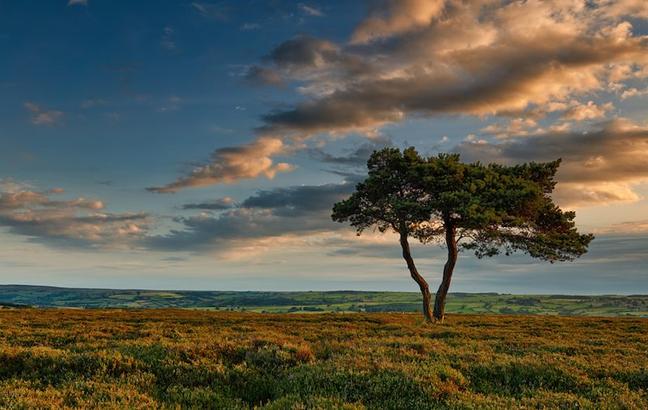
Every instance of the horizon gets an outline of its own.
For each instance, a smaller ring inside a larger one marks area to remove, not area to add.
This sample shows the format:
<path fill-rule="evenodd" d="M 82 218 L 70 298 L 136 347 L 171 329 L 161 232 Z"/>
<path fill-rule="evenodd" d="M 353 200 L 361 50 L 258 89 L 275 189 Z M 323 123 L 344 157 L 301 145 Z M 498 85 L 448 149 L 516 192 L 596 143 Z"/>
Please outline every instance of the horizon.
<path fill-rule="evenodd" d="M 182 289 L 160 288 L 96 288 L 74 287 L 51 285 L 41 285 L 10 283 L 0 284 L 0 287 L 27 287 L 57 289 L 72 290 L 92 290 L 127 291 L 192 292 L 224 292 L 243 293 L 247 292 L 266 293 L 307 293 L 312 292 L 325 293 L 409 293 L 417 295 L 420 293 L 416 291 L 379 290 L 365 289 L 360 290 L 348 289 L 320 290 L 285 290 L 281 289 L 273 290 L 244 289 L 236 290 L 210 289 Z M 463 292 L 451 291 L 448 295 L 459 294 L 477 295 L 482 294 L 505 296 L 565 296 L 569 297 L 590 296 L 604 296 L 608 297 L 621 296 L 619 297 L 648 296 L 645 294 L 634 294 L 630 293 L 626 294 L 563 294 L 557 293 L 553 294 L 533 293 L 482 292 Z"/>
<path fill-rule="evenodd" d="M 460 153 L 463 160 L 513 164 L 562 158 L 554 200 L 564 210 L 575 210 L 579 232 L 596 234 L 587 254 L 573 262 L 549 264 L 521 255 L 478 259 L 468 252 L 461 253 L 450 292 L 525 295 L 648 295 L 648 73 L 648 6 L 633 2 L 503 2 L 345 1 L 166 1 L 155 4 L 92 0 L 62 0 L 37 3 L 0 1 L 0 47 L 6 62 L 0 69 L 0 283 L 90 289 L 205 291 L 417 291 L 407 272 L 396 235 L 367 232 L 359 238 L 349 226 L 331 221 L 332 204 L 349 196 L 366 174 L 366 160 L 375 149 L 414 146 L 427 157 L 440 152 Z M 441 247 L 411 243 L 418 266 L 434 290 L 440 281 L 445 260 Z"/>

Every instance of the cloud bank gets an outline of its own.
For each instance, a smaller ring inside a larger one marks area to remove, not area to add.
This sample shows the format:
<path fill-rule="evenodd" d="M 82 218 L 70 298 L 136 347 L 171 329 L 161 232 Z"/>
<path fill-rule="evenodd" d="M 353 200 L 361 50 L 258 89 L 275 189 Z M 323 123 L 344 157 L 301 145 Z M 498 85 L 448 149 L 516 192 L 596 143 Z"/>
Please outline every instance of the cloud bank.
<path fill-rule="evenodd" d="M 375 136 L 380 127 L 407 119 L 442 115 L 517 118 L 531 131 L 536 122 L 555 112 L 562 122 L 552 130 L 568 129 L 571 123 L 605 118 L 615 107 L 611 104 L 591 102 L 592 93 L 637 94 L 631 82 L 645 82 L 648 77 L 648 37 L 635 34 L 632 23 L 647 17 L 645 2 L 629 0 L 620 1 L 550 0 L 546 1 L 462 0 L 387 0 L 373 3 L 366 18 L 360 22 L 346 43 L 302 35 L 287 40 L 270 51 L 260 64 L 249 69 L 247 78 L 258 83 L 294 85 L 305 98 L 295 106 L 270 112 L 262 116 L 256 140 L 244 146 L 216 150 L 209 163 L 172 183 L 151 190 L 157 192 L 173 192 L 188 187 L 228 183 L 261 176 L 272 178 L 279 172 L 291 170 L 287 163 L 274 164 L 273 158 L 304 147 L 304 141 L 318 134 L 343 135 L 353 132 Z M 260 164 L 242 166 L 244 158 L 261 158 Z M 627 199 L 629 193 L 618 193 Z M 514 129 L 507 133 L 521 134 Z"/>
<path fill-rule="evenodd" d="M 101 247 L 122 246 L 143 237 L 148 229 L 149 218 L 145 213 L 112 213 L 104 211 L 104 202 L 95 199 L 77 198 L 64 200 L 52 199 L 64 193 L 62 189 L 56 188 L 46 191 L 35 191 L 29 186 L 8 180 L 0 180 L 0 227 L 5 227 L 12 233 L 24 236 L 32 241 L 60 247 Z"/>
<path fill-rule="evenodd" d="M 221 201 L 184 205 L 185 209 L 220 211 L 216 214 L 203 212 L 193 216 L 175 218 L 181 229 L 172 230 L 167 234 L 147 238 L 147 244 L 151 249 L 167 251 L 209 251 L 224 255 L 233 250 L 240 252 L 244 249 L 250 252 L 260 247 L 269 248 L 280 246 L 288 240 L 308 241 L 310 237 L 323 233 L 327 234 L 347 228 L 331 221 L 330 214 L 333 204 L 347 197 L 353 191 L 358 177 L 336 184 L 298 186 L 261 191 L 243 200 L 238 206 L 220 207 Z"/>

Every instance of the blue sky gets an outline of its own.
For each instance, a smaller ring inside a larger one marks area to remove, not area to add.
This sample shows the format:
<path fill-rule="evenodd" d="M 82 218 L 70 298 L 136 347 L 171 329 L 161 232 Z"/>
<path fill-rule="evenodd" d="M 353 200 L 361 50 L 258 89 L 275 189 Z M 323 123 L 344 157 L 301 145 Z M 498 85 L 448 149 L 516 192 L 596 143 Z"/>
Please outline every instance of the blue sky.
<path fill-rule="evenodd" d="M 427 0 L 350 2 L 236 1 L 12 1 L 0 0 L 0 277 L 0 282 L 79 286 L 205 289 L 365 289 L 414 290 L 393 236 L 372 234 L 357 238 L 350 229 L 330 221 L 330 206 L 350 193 L 370 152 L 378 147 L 415 145 L 422 153 L 459 152 L 466 159 L 508 163 L 563 158 L 555 199 L 562 207 L 576 210 L 579 228 L 597 235 L 589 254 L 574 263 L 546 265 L 522 256 L 479 261 L 468 254 L 461 256 L 452 290 L 530 293 L 648 293 L 648 200 L 648 4 L 638 0 L 606 1 L 553 0 L 547 2 Z M 443 264 L 442 249 L 418 245 L 415 250 L 426 277 L 435 287 Z"/>

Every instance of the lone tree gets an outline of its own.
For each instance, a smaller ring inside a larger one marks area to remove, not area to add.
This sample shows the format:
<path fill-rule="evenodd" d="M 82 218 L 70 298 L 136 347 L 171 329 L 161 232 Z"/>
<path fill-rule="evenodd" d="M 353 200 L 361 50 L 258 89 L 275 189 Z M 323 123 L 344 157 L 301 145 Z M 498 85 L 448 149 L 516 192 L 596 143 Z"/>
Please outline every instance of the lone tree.
<path fill-rule="evenodd" d="M 332 219 L 339 222 L 349 221 L 359 235 L 367 228 L 377 228 L 381 233 L 390 230 L 398 234 L 405 261 L 412 277 L 419 286 L 423 299 L 423 312 L 427 321 L 443 321 L 446 299 L 459 252 L 463 250 L 472 250 L 478 258 L 490 257 L 503 253 L 507 255 L 518 251 L 549 262 L 573 260 L 585 253 L 593 235 L 577 233 L 574 222 L 575 212 L 563 212 L 549 197 L 556 183 L 554 178 L 561 160 L 544 163 L 532 163 L 510 166 L 494 164 L 462 163 L 457 154 L 443 154 L 423 159 L 413 147 L 402 151 L 392 148 L 385 148 L 372 154 L 368 162 L 368 177 L 358 185 L 351 197 L 334 205 Z M 442 281 L 436 294 L 433 313 L 430 306 L 431 296 L 427 282 L 419 273 L 412 257 L 409 242 L 410 236 L 424 243 L 441 242 L 447 249 L 447 260 L 444 267 Z"/>

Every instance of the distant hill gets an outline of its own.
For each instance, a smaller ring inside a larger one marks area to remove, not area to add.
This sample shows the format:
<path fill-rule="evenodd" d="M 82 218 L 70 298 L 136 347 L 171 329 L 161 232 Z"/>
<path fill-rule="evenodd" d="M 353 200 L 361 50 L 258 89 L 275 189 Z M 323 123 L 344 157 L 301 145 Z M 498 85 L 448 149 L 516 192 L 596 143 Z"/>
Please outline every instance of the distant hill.
<path fill-rule="evenodd" d="M 143 290 L 64 288 L 45 286 L 11 285 L 0 285 L 0 307 L 13 308 L 25 306 L 55 308 L 178 308 L 247 311 L 278 313 L 305 312 L 411 312 L 420 310 L 420 296 L 417 292 L 311 291 L 307 292 L 213 291 Z M 488 293 L 453 293 L 448 298 L 448 312 L 455 313 L 544 314 L 582 316 L 635 316 L 648 317 L 648 295 L 617 296 L 613 295 L 589 296 L 559 295 L 519 295 Z"/>

